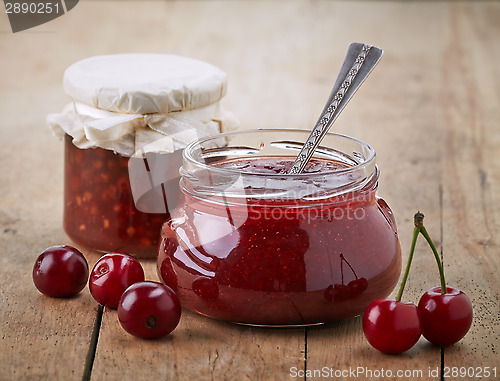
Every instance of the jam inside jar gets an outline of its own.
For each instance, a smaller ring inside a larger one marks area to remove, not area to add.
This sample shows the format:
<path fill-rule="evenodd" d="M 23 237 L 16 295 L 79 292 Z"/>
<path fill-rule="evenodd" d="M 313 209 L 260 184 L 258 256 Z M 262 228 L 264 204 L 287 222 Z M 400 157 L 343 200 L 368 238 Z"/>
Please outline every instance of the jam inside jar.
<path fill-rule="evenodd" d="M 235 132 L 193 142 L 184 150 L 180 186 L 182 197 L 179 206 L 171 212 L 171 219 L 163 226 L 157 268 L 162 281 L 176 290 L 184 307 L 207 316 L 237 323 L 271 326 L 298 326 L 326 323 L 355 316 L 363 312 L 372 300 L 389 295 L 397 283 L 401 269 L 401 251 L 394 216 L 385 201 L 376 195 L 379 173 L 375 160 L 375 151 L 366 143 L 344 135 L 327 134 L 303 174 L 286 174 L 309 131 L 268 129 Z"/>
<path fill-rule="evenodd" d="M 128 253 L 143 258 L 155 258 L 158 248 L 160 231 L 163 224 L 169 217 L 168 209 L 173 207 L 179 197 L 178 178 L 163 185 L 163 190 L 168 189 L 168 201 L 162 197 L 163 212 L 152 213 L 143 211 L 148 209 L 146 203 L 154 203 L 158 192 L 154 189 L 138 200 L 134 200 L 129 173 L 130 161 L 143 159 L 126 157 L 103 148 L 80 149 L 73 144 L 71 136 L 65 135 L 65 165 L 64 210 L 63 222 L 65 231 L 72 240 L 82 246 L 104 252 L 118 251 Z M 174 154 L 162 154 L 163 159 L 172 163 Z"/>

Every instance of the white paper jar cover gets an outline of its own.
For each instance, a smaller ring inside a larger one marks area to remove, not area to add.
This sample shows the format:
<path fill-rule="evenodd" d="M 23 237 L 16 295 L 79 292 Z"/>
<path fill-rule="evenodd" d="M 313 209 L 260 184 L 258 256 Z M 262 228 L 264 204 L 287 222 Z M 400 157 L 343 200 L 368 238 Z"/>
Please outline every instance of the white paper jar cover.
<path fill-rule="evenodd" d="M 235 129 L 238 124 L 232 113 L 223 110 L 219 102 L 227 91 L 227 78 L 223 71 L 208 63 L 180 56 L 160 54 L 118 54 L 92 57 L 72 64 L 64 73 L 63 86 L 71 101 L 60 113 L 47 115 L 47 121 L 54 134 L 66 139 L 64 227 L 67 233 L 76 243 L 102 251 L 124 251 L 144 257 L 155 256 L 161 224 L 175 205 L 173 191 L 169 193 L 167 182 L 176 189 L 182 149 L 190 142 L 199 138 Z"/>
<path fill-rule="evenodd" d="M 218 68 L 205 62 L 175 55 L 157 54 L 117 54 L 92 57 L 77 62 L 69 67 L 65 72 L 63 81 L 65 90 L 73 102 L 66 106 L 61 113 L 48 115 L 47 120 L 49 125 L 57 135 L 62 136 L 66 133 L 73 137 L 73 143 L 80 148 L 101 147 L 128 156 L 145 152 L 167 153 L 183 148 L 190 142 L 197 138 L 236 129 L 237 123 L 233 115 L 221 108 L 219 101 L 227 92 L 227 81 L 226 74 Z"/>

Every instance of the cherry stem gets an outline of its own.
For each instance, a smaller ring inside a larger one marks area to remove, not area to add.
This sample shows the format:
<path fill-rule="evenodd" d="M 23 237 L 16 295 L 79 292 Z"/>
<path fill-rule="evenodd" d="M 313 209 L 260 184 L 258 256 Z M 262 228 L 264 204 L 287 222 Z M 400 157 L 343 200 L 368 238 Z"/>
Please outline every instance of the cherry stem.
<path fill-rule="evenodd" d="M 439 270 L 440 279 L 441 283 L 441 293 L 445 295 L 447 291 L 446 287 L 446 283 L 444 273 L 444 271 L 439 255 L 433 242 L 426 230 L 422 223 L 422 225 L 420 228 L 420 232 L 424 237 L 428 243 L 432 250 Z"/>
<path fill-rule="evenodd" d="M 414 217 L 415 227 L 419 228 L 420 232 L 424 237 L 428 243 L 432 250 L 439 270 L 440 279 L 441 283 L 441 293 L 446 295 L 446 284 L 443 267 L 438 253 L 436 248 L 432 240 L 427 232 L 425 227 L 423 223 L 424 217 L 423 213 L 417 212 Z"/>
<path fill-rule="evenodd" d="M 343 267 L 343 255 L 344 254 L 340 253 L 340 261 L 341 277 L 341 284 L 344 285 Z"/>
<path fill-rule="evenodd" d="M 406 284 L 410 269 L 411 264 L 413 257 L 416 243 L 418 235 L 420 231 L 420 227 L 416 226 L 415 227 L 413 232 L 413 236 L 408 260 L 404 275 L 396 298 L 396 301 L 401 301 L 402 296 L 404 288 Z"/>
<path fill-rule="evenodd" d="M 400 287 L 399 291 L 396 298 L 396 301 L 401 301 L 402 296 L 404 288 L 406 284 L 410 269 L 411 264 L 413 257 L 417 239 L 420 232 L 422 234 L 428 243 L 431 248 L 435 258 L 439 271 L 440 278 L 441 284 L 441 293 L 446 294 L 447 290 L 443 267 L 438 253 L 436 248 L 426 229 L 423 224 L 424 215 L 420 212 L 417 212 L 414 217 L 414 221 L 415 227 L 413 232 L 413 236 L 411 245 L 410 252 L 407 264 Z"/>
<path fill-rule="evenodd" d="M 343 254 L 342 253 L 340 254 L 341 258 L 341 262 L 344 261 L 348 266 L 352 272 L 355 277 L 356 281 L 358 278 L 358 277 L 352 266 L 350 264 L 345 258 Z M 342 275 L 342 282 L 343 280 L 343 273 Z M 342 267 L 341 268 L 342 270 Z"/>

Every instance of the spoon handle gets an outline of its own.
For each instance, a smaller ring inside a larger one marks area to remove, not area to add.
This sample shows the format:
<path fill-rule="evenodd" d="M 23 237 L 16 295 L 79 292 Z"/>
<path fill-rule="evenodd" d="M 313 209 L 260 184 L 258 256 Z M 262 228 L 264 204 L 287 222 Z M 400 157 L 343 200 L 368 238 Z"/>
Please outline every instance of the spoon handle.
<path fill-rule="evenodd" d="M 291 174 L 298 174 L 303 171 L 317 147 L 335 120 L 353 95 L 378 62 L 382 56 L 383 50 L 370 45 L 359 43 L 351 43 L 349 47 L 338 77 L 327 102 L 317 122 L 303 146 L 288 173 Z"/>

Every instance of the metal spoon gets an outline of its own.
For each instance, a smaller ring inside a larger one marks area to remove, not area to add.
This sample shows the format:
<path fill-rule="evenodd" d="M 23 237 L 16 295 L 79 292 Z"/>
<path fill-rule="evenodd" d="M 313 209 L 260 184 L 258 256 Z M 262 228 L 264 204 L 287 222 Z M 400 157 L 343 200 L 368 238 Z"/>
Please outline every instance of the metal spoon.
<path fill-rule="evenodd" d="M 317 122 L 303 146 L 288 173 L 291 174 L 298 174 L 303 171 L 319 144 L 335 120 L 348 102 L 381 58 L 384 50 L 370 45 L 359 43 L 351 43 L 349 47 L 338 77 L 327 102 Z"/>

